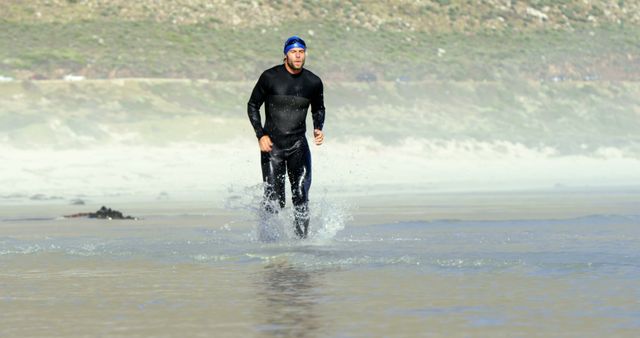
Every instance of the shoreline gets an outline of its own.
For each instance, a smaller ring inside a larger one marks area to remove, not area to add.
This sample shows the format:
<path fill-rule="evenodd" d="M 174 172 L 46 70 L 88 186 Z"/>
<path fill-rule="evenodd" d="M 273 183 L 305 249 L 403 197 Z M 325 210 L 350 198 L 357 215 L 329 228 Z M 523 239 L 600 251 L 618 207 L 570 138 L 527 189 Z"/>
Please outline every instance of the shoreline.
<path fill-rule="evenodd" d="M 426 189 L 414 191 L 398 191 L 394 192 L 370 190 L 365 193 L 351 192 L 318 194 L 310 199 L 311 207 L 332 209 L 339 208 L 351 218 L 349 224 L 358 225 L 377 223 L 449 220 L 472 220 L 483 221 L 561 219 L 570 219 L 598 215 L 636 215 L 640 201 L 640 187 L 601 187 L 595 188 L 536 189 L 503 191 L 432 192 Z M 204 194 L 197 198 L 175 198 L 164 200 L 131 196 L 109 197 L 101 199 L 93 197 L 84 205 L 73 205 L 64 200 L 26 201 L 22 203 L 0 203 L 0 224 L 19 223 L 31 219 L 44 219 L 53 220 L 66 214 L 82 212 L 93 212 L 104 205 L 135 217 L 159 219 L 186 218 L 192 217 L 212 220 L 225 219 L 245 219 L 253 212 L 250 208 L 256 196 L 239 196 L 244 200 L 237 202 L 238 196 L 220 191 L 216 193 Z M 286 208 L 292 207 L 288 200 Z"/>

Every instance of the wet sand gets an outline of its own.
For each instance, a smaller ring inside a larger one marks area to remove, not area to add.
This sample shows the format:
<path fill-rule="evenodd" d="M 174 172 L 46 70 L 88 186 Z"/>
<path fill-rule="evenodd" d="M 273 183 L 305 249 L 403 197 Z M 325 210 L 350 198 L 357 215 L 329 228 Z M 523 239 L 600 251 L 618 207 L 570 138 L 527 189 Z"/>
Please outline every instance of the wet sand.
<path fill-rule="evenodd" d="M 640 328 L 640 306 L 638 300 L 640 269 L 636 262 L 640 234 L 637 219 L 638 194 L 631 192 L 526 193 L 422 194 L 340 196 L 350 208 L 343 229 L 333 237 L 301 242 L 259 243 L 252 238 L 253 223 L 243 213 L 209 201 L 183 202 L 128 202 L 109 206 L 144 219 L 117 221 L 48 218 L 92 208 L 56 204 L 3 206 L 3 220 L 0 224 L 0 310 L 2 321 L 0 337 L 64 336 L 68 337 L 109 336 L 338 337 L 367 336 L 415 337 L 516 336 L 634 337 Z"/>

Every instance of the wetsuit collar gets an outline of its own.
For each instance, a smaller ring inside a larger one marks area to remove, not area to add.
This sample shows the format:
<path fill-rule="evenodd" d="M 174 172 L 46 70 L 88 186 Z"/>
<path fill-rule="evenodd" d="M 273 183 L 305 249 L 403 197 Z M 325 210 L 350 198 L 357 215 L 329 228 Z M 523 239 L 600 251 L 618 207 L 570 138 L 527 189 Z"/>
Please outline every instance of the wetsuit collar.
<path fill-rule="evenodd" d="M 295 74 L 288 71 L 285 64 L 282 64 L 282 67 L 285 72 L 292 77 L 297 77 L 301 76 L 301 75 L 304 71 L 304 67 L 302 68 L 300 72 L 296 73 Z"/>

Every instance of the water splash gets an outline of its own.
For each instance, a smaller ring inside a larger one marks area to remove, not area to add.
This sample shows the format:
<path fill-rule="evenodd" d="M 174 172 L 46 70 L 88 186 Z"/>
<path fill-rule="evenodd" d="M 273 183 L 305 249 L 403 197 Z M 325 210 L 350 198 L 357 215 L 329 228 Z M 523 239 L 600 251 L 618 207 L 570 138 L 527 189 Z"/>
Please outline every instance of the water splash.
<path fill-rule="evenodd" d="M 313 240 L 313 242 L 321 244 L 334 238 L 335 238 L 336 234 L 345 228 L 345 223 L 353 219 L 350 212 L 351 208 L 351 205 L 347 203 L 337 203 L 337 201 L 329 201 L 325 195 L 316 203 L 311 203 L 311 219 L 310 226 L 311 230 L 309 238 Z"/>
<path fill-rule="evenodd" d="M 263 201 L 264 186 L 261 184 L 251 186 L 239 187 L 230 186 L 227 190 L 228 194 L 224 204 L 226 209 L 240 211 L 245 211 L 240 221 L 249 222 L 256 224 L 251 236 L 254 241 L 268 243 L 290 243 L 299 241 L 294 231 L 295 217 L 295 211 L 289 200 L 287 206 L 275 213 L 265 211 L 264 205 L 274 210 L 280 209 L 276 201 Z M 325 195 L 316 200 L 310 200 L 309 205 L 310 220 L 308 237 L 305 244 L 322 244 L 333 239 L 339 231 L 343 230 L 347 221 L 351 219 L 349 204 L 331 200 Z"/>

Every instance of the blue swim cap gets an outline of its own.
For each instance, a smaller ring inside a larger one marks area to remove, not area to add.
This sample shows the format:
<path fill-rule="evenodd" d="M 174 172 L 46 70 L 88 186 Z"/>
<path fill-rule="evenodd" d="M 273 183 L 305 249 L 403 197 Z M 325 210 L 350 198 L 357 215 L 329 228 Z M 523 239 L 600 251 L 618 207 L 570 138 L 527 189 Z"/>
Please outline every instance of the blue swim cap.
<path fill-rule="evenodd" d="M 306 45 L 304 41 L 300 37 L 296 36 L 291 36 L 291 37 L 287 39 L 284 45 L 284 54 L 287 54 L 290 49 L 295 48 L 301 48 L 305 50 L 306 50 Z"/>

